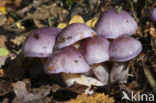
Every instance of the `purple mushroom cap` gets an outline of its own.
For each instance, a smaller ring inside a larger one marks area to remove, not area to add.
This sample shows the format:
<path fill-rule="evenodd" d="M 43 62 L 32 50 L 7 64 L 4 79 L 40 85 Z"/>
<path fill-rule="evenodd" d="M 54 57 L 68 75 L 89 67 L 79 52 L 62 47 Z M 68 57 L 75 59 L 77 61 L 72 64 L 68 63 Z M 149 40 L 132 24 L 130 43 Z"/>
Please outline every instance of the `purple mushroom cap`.
<path fill-rule="evenodd" d="M 95 36 L 91 38 L 87 38 L 84 42 L 82 46 L 82 53 L 89 64 L 94 64 L 104 62 L 108 60 L 109 60 L 109 44 L 110 44 L 108 40 L 101 36 Z"/>
<path fill-rule="evenodd" d="M 111 60 L 120 62 L 127 61 L 134 58 L 135 57 L 141 52 L 142 48 L 142 47 L 141 43 L 137 40 L 127 35 L 123 35 L 119 37 L 113 41 L 110 45 L 110 50 L 109 48 L 110 56 Z"/>
<path fill-rule="evenodd" d="M 156 8 L 153 8 L 150 13 L 151 14 L 151 18 L 153 22 L 156 22 Z"/>
<path fill-rule="evenodd" d="M 80 23 L 73 23 L 75 24 L 71 24 L 62 30 L 59 34 L 57 41 L 56 45 L 57 44 L 56 48 L 57 47 L 58 48 L 62 48 L 70 45 L 80 40 L 85 38 L 92 37 L 97 34 L 96 33 L 96 32 L 84 24 Z"/>
<path fill-rule="evenodd" d="M 103 13 L 98 21 L 95 26 L 95 30 L 97 33 L 98 34 L 104 36 L 106 38 L 116 38 L 124 34 L 130 35 L 134 34 L 137 30 L 137 23 L 131 15 L 127 12 L 123 10 L 122 10 L 119 12 L 117 12 L 117 9 L 110 9 L 108 10 Z"/>
<path fill-rule="evenodd" d="M 66 47 L 54 52 L 50 57 L 47 64 L 45 66 L 45 72 L 48 73 L 58 73 L 62 72 L 67 73 L 81 73 L 89 71 L 89 65 L 87 63 L 79 50 L 72 46 L 68 46 Z"/>
<path fill-rule="evenodd" d="M 52 55 L 54 44 L 55 44 L 55 40 L 57 35 L 60 31 L 60 29 L 54 27 L 50 28 L 49 27 L 45 28 L 37 29 L 33 31 L 32 31 L 26 40 L 22 48 L 24 55 L 28 57 L 46 57 L 50 55 L 51 53 Z"/>

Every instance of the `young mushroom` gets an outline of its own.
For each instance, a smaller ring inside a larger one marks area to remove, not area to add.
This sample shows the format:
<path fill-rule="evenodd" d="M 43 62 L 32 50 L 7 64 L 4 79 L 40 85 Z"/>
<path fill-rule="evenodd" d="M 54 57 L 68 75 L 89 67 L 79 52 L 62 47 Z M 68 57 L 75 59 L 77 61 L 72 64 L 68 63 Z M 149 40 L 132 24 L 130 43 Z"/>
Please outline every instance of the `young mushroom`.
<path fill-rule="evenodd" d="M 89 64 L 92 65 L 92 70 L 95 76 L 101 81 L 105 84 L 109 83 L 108 82 L 109 74 L 107 69 L 105 65 L 104 67 L 104 63 L 103 65 L 102 63 L 109 60 L 109 43 L 110 45 L 109 41 L 101 36 L 97 35 L 99 36 L 95 36 L 91 38 L 87 38 L 82 45 L 82 50 L 81 48 L 82 53 Z"/>
<path fill-rule="evenodd" d="M 95 26 L 95 30 L 97 33 L 98 34 L 104 36 L 106 38 L 116 38 L 124 34 L 131 35 L 135 33 L 137 29 L 137 23 L 131 15 L 127 12 L 123 10 L 118 11 L 118 9 L 109 9 L 107 10 L 103 13 L 98 21 Z"/>
<path fill-rule="evenodd" d="M 71 24 L 66 27 L 59 33 L 56 44 L 56 48 L 60 49 L 61 48 L 68 46 L 77 42 L 82 39 L 90 37 L 94 37 L 92 36 L 96 35 L 95 31 L 90 28 L 84 24 L 80 23 L 73 23 L 75 24 Z"/>
<path fill-rule="evenodd" d="M 23 54 L 27 57 L 47 57 L 53 53 L 53 49 L 55 42 L 57 34 L 60 32 L 60 29 L 53 27 L 52 28 L 46 27 L 48 28 L 43 28 L 37 29 L 31 32 L 27 39 L 26 40 L 22 47 Z"/>
<path fill-rule="evenodd" d="M 85 85 L 90 86 L 92 84 L 102 85 L 103 84 L 99 81 L 90 77 L 85 76 L 79 73 L 81 73 L 88 72 L 90 68 L 88 64 L 85 60 L 83 56 L 79 50 L 72 46 L 68 46 L 54 52 L 50 57 L 47 64 L 46 64 L 44 69 L 46 73 L 50 74 L 61 73 L 63 79 L 67 86 L 71 86 L 75 82 Z M 91 81 L 93 82 L 88 82 Z"/>
<path fill-rule="evenodd" d="M 156 22 L 156 8 L 153 8 L 150 12 L 151 20 L 154 22 Z"/>
<path fill-rule="evenodd" d="M 110 77 L 112 82 L 117 80 L 122 82 L 124 82 L 118 79 L 127 78 L 126 75 L 127 77 L 126 72 L 128 75 L 129 68 L 128 66 L 124 72 L 125 65 L 123 64 L 125 63 L 116 63 L 119 62 L 125 62 L 134 58 L 141 52 L 142 48 L 142 47 L 141 43 L 137 40 L 127 35 L 123 35 L 119 37 L 113 41 L 110 45 L 109 54 L 110 52 L 110 59 L 115 62 L 116 62 L 113 66 L 113 67 L 110 73 Z M 122 71 L 120 72 L 116 72 L 117 70 L 114 69 L 119 69 L 118 71 Z M 123 75 L 119 75 L 122 73 L 123 71 Z"/>

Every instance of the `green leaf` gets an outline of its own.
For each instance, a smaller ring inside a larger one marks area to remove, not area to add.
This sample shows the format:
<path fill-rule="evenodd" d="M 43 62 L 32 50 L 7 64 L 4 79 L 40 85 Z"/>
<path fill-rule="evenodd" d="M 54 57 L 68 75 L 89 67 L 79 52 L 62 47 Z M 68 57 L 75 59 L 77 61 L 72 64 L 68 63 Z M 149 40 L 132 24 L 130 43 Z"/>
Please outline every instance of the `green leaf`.
<path fill-rule="evenodd" d="M 72 0 L 66 0 L 65 3 L 68 7 L 72 6 L 75 2 Z"/>
<path fill-rule="evenodd" d="M 9 53 L 7 49 L 1 48 L 0 49 L 0 56 L 7 56 Z"/>
<path fill-rule="evenodd" d="M 120 8 L 117 8 L 116 12 L 119 13 L 120 13 L 122 8 L 118 7 Z"/>

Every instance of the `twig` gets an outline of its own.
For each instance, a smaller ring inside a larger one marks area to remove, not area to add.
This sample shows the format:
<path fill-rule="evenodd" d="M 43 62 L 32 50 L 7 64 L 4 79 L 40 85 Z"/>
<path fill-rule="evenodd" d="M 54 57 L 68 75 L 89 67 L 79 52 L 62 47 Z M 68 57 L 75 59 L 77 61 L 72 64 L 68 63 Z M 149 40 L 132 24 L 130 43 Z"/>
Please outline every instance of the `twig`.
<path fill-rule="evenodd" d="M 131 1 L 130 0 L 130 4 L 133 15 L 137 22 L 139 21 L 139 20 L 136 15 L 134 8 L 133 2 Z"/>
<path fill-rule="evenodd" d="M 26 17 L 10 25 L 7 29 L 9 29 L 16 25 L 18 23 L 22 22 L 31 18 L 30 16 L 26 16 Z"/>
<path fill-rule="evenodd" d="M 148 80 L 150 84 L 153 89 L 153 90 L 156 95 L 156 82 L 153 77 L 150 71 L 144 64 L 145 63 L 142 63 L 144 68 L 144 72 L 146 77 Z"/>

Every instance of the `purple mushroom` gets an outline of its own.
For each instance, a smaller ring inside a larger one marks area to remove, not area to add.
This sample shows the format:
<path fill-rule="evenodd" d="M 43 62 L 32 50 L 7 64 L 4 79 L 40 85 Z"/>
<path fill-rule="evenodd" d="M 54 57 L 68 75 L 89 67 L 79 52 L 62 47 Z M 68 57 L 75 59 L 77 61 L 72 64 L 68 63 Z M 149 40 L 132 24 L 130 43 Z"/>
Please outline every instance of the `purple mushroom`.
<path fill-rule="evenodd" d="M 122 62 L 127 61 L 134 58 L 135 57 L 141 52 L 142 48 L 142 47 L 141 43 L 137 40 L 127 35 L 123 35 L 119 37 L 112 42 L 110 46 L 109 53 L 110 51 L 110 56 L 111 60 L 119 62 Z"/>
<path fill-rule="evenodd" d="M 156 8 L 154 8 L 150 11 L 151 19 L 154 23 L 155 21 L 156 23 Z"/>
<path fill-rule="evenodd" d="M 75 24 L 71 24 L 65 28 L 60 32 L 57 40 L 56 47 L 60 49 L 61 48 L 65 47 L 77 42 L 78 41 L 85 38 L 92 37 L 97 34 L 95 33 L 96 32 L 84 24 L 80 23 L 73 23 Z"/>
<path fill-rule="evenodd" d="M 95 30 L 97 33 L 98 34 L 104 36 L 106 38 L 116 38 L 124 34 L 130 35 L 134 34 L 137 30 L 137 23 L 131 15 L 127 12 L 123 10 L 122 10 L 119 12 L 117 12 L 117 9 L 110 9 L 108 10 L 103 13 L 98 21 L 95 26 Z"/>
<path fill-rule="evenodd" d="M 47 57 L 51 54 L 53 53 L 53 49 L 55 42 L 56 37 L 57 35 L 60 31 L 60 29 L 54 27 L 50 28 L 49 27 L 45 28 L 37 29 L 33 31 L 32 31 L 26 40 L 22 48 L 23 52 L 24 55 L 28 57 Z"/>
<path fill-rule="evenodd" d="M 142 48 L 142 47 L 141 43 L 137 40 L 133 38 L 128 35 L 123 35 L 119 37 L 114 40 L 110 45 L 110 50 L 109 48 L 110 56 L 111 60 L 117 63 L 114 63 L 112 68 L 110 72 L 110 78 L 111 82 L 117 81 L 121 83 L 126 83 L 127 81 L 129 69 L 129 67 L 126 67 L 125 69 L 126 64 L 123 62 L 125 62 L 134 58 L 141 52 Z"/>
<path fill-rule="evenodd" d="M 50 74 L 55 73 L 62 73 L 60 72 L 69 73 L 81 73 L 89 71 L 89 67 L 90 68 L 88 64 L 85 60 L 80 51 L 75 48 L 76 47 L 71 46 L 67 46 L 67 47 L 61 49 L 54 52 L 49 58 L 48 62 L 45 66 L 45 72 Z"/>
<path fill-rule="evenodd" d="M 92 70 L 95 76 L 101 81 L 105 84 L 109 83 L 108 82 L 109 75 L 108 71 L 106 67 L 103 63 L 104 62 L 109 60 L 109 44 L 110 44 L 108 40 L 103 37 L 98 35 L 99 36 L 95 36 L 91 38 L 87 38 L 82 45 L 82 50 L 81 48 L 82 53 L 89 64 L 92 65 Z"/>

